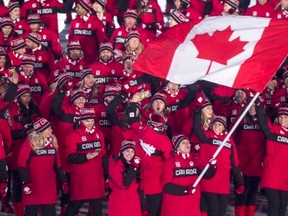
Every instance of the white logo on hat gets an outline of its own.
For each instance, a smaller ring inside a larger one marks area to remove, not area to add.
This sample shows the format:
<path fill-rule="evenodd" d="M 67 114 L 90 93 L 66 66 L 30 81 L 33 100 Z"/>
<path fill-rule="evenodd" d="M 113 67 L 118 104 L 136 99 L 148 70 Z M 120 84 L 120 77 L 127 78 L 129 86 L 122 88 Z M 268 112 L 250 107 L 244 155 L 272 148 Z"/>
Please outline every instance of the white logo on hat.
<path fill-rule="evenodd" d="M 180 162 L 176 161 L 178 162 L 175 162 L 175 166 L 178 167 L 182 166 L 181 165 Z"/>
<path fill-rule="evenodd" d="M 81 137 L 82 141 L 87 141 L 87 140 L 86 136 L 83 136 Z"/>

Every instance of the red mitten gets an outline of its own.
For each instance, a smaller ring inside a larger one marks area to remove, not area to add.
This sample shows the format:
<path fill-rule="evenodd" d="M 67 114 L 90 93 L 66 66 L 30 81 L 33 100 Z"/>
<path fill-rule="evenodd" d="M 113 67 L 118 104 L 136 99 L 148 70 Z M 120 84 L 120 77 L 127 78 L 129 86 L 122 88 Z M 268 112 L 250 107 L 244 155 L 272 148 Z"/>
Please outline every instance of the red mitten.
<path fill-rule="evenodd" d="M 0 194 L 2 198 L 3 199 L 6 195 L 8 190 L 8 186 L 7 182 L 1 182 L 0 185 Z"/>
<path fill-rule="evenodd" d="M 244 185 L 240 185 L 236 187 L 235 192 L 235 193 L 239 195 L 244 193 L 245 192 L 245 188 Z"/>
<path fill-rule="evenodd" d="M 28 195 L 32 193 L 31 187 L 31 183 L 27 183 L 23 185 L 23 191 L 25 195 Z"/>
<path fill-rule="evenodd" d="M 131 160 L 130 164 L 138 169 L 140 166 L 141 159 L 139 157 L 135 156 L 133 160 Z"/>
<path fill-rule="evenodd" d="M 68 194 L 69 190 L 69 188 L 68 181 L 67 183 L 66 181 L 62 183 L 62 188 L 63 194 Z"/>
<path fill-rule="evenodd" d="M 187 187 L 187 190 L 185 190 L 185 193 L 189 195 L 190 195 L 193 194 L 191 195 L 195 194 L 196 190 L 195 186 L 194 188 L 193 185 L 191 185 Z"/>

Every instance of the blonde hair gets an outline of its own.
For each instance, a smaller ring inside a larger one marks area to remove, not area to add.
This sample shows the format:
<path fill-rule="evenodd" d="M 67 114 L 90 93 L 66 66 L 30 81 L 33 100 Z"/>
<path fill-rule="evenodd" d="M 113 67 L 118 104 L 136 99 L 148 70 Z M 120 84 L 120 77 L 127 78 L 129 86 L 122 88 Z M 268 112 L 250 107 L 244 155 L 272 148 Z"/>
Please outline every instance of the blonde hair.
<path fill-rule="evenodd" d="M 94 82 L 94 83 L 91 89 L 92 89 L 91 92 L 92 97 L 95 97 L 99 92 L 100 91 L 98 86 L 96 82 Z M 80 81 L 77 83 L 77 87 L 78 86 L 82 89 L 84 89 L 84 79 Z"/>
<path fill-rule="evenodd" d="M 43 133 L 44 132 L 32 132 L 30 135 L 29 133 L 30 145 L 34 151 L 41 149 L 45 147 L 45 137 Z M 56 149 L 58 149 L 58 142 L 56 137 L 53 133 L 51 136 L 52 140 L 52 142 L 51 142 Z"/>
<path fill-rule="evenodd" d="M 212 117 L 213 118 L 207 118 L 202 112 L 201 114 L 201 123 L 204 128 L 207 129 L 211 128 L 212 123 L 215 117 L 214 113 Z"/>
<path fill-rule="evenodd" d="M 126 42 L 124 46 L 125 48 L 125 54 L 130 54 L 132 53 L 135 58 L 137 58 L 143 50 L 144 48 L 144 47 L 140 40 L 139 41 L 139 45 L 136 50 L 131 50 L 131 49 L 128 42 Z M 135 52 L 135 56 L 134 54 Z"/>

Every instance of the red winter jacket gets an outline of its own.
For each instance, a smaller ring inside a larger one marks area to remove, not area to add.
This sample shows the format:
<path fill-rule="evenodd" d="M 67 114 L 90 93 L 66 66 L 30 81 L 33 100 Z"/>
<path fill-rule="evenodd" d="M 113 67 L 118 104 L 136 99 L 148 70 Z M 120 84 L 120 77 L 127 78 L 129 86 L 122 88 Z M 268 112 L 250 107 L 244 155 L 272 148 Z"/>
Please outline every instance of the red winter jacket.
<path fill-rule="evenodd" d="M 127 168 L 126 169 L 124 163 L 119 155 L 114 157 L 109 160 L 109 185 L 112 191 L 109 196 L 108 205 L 108 212 L 109 216 L 117 216 L 121 215 L 130 216 L 141 216 L 141 212 L 140 199 L 138 191 L 139 187 L 139 178 L 137 181 L 136 173 L 134 174 L 134 171 L 132 166 L 127 164 Z M 133 175 L 133 174 L 136 176 L 129 181 L 128 178 Z M 126 182 L 125 180 L 126 177 Z"/>
<path fill-rule="evenodd" d="M 79 129 L 75 130 L 67 136 L 66 149 L 66 157 L 69 164 L 70 174 L 70 197 L 71 201 L 82 200 L 95 199 L 104 197 L 105 193 L 104 184 L 104 171 L 102 163 L 102 159 L 106 154 L 104 139 L 104 137 L 102 133 L 96 126 L 92 134 L 86 132 L 84 126 L 81 124 Z M 86 157 L 86 154 L 94 152 L 96 150 L 100 150 L 99 155 L 89 161 Z"/>
<path fill-rule="evenodd" d="M 141 173 L 142 179 L 142 187 L 144 191 L 144 194 L 156 194 L 162 192 L 161 179 L 161 174 L 164 164 L 165 160 L 169 157 L 170 152 L 172 148 L 172 145 L 169 139 L 166 135 L 160 134 L 156 132 L 150 127 L 146 125 L 142 125 L 138 122 L 136 122 L 131 125 L 132 129 L 140 139 L 140 147 L 138 152 L 140 159 L 141 157 L 142 165 Z"/>
<path fill-rule="evenodd" d="M 30 144 L 29 138 L 27 138 L 23 144 L 20 151 L 18 161 L 18 168 L 21 180 L 21 182 L 27 183 L 31 183 L 31 194 L 27 195 L 22 192 L 22 197 L 24 205 L 34 205 L 57 204 L 57 194 L 56 173 L 60 167 L 60 163 L 58 153 L 51 141 L 45 140 L 45 146 L 38 150 L 33 150 Z"/>
<path fill-rule="evenodd" d="M 262 173 L 261 186 L 263 188 L 267 188 L 279 190 L 284 191 L 288 191 L 288 183 L 287 179 L 288 177 L 287 168 L 288 160 L 287 156 L 288 152 L 288 145 L 287 147 L 288 139 L 288 133 L 287 129 L 277 124 L 272 124 L 269 119 L 266 115 L 264 109 L 260 106 L 256 106 L 257 117 L 260 125 L 266 137 L 266 155 L 264 160 L 263 175 Z"/>

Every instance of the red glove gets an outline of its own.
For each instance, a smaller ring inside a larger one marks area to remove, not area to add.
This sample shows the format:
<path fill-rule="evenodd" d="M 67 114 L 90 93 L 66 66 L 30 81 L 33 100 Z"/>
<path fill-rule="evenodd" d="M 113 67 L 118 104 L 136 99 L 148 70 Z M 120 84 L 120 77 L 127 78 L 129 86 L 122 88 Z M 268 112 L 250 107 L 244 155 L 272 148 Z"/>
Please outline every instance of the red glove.
<path fill-rule="evenodd" d="M 187 189 L 186 191 L 185 189 L 185 193 L 188 195 L 192 195 L 195 194 L 196 190 L 196 188 L 191 185 L 192 186 L 188 186 Z"/>
<path fill-rule="evenodd" d="M 69 187 L 68 182 L 63 182 L 62 184 L 62 188 L 63 194 L 68 194 L 69 190 Z"/>
<path fill-rule="evenodd" d="M 138 169 L 140 167 L 140 163 L 141 159 L 139 157 L 135 156 L 133 160 L 131 160 L 130 164 Z"/>
<path fill-rule="evenodd" d="M 8 186 L 7 182 L 1 182 L 0 185 L 0 194 L 3 199 L 6 195 L 8 190 Z"/>
<path fill-rule="evenodd" d="M 28 195 L 32 193 L 31 187 L 31 183 L 27 183 L 23 185 L 23 191 L 25 195 Z"/>
<path fill-rule="evenodd" d="M 236 187 L 235 192 L 235 193 L 239 195 L 244 193 L 245 192 L 245 188 L 244 185 L 240 185 Z"/>

